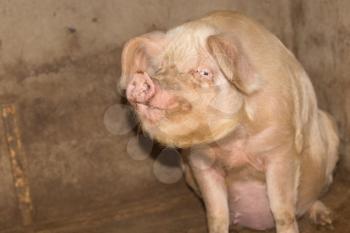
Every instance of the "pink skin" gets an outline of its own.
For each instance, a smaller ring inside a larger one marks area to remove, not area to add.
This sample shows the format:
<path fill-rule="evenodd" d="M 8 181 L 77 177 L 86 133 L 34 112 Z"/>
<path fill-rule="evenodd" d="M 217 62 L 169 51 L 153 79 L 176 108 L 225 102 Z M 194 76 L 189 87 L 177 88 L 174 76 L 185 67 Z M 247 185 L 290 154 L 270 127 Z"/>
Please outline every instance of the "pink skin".
<path fill-rule="evenodd" d="M 149 76 L 145 73 L 135 73 L 133 77 L 128 86 L 126 91 L 127 97 L 130 102 L 137 103 L 142 103 L 140 104 L 147 103 L 155 94 L 155 86 L 153 82 Z"/>
<path fill-rule="evenodd" d="M 227 188 L 225 184 L 225 174 L 214 167 L 207 169 L 194 169 L 194 174 L 202 192 L 202 197 L 208 209 L 208 217 L 214 221 L 210 224 L 213 232 L 222 231 L 228 227 L 229 223 L 237 224 L 248 227 L 261 230 L 273 227 L 273 218 L 269 208 L 265 185 L 255 181 L 251 182 L 233 182 Z M 156 124 L 164 115 L 164 112 L 176 106 L 175 98 L 167 91 L 161 89 L 157 83 L 146 73 L 135 73 L 127 87 L 126 94 L 129 101 L 136 109 L 143 121 L 145 120 L 152 124 Z M 222 152 L 219 148 L 213 148 L 215 152 L 215 159 L 230 167 L 241 167 L 249 164 L 262 172 L 264 166 L 252 158 L 246 152 L 241 139 L 235 143 L 227 145 L 230 149 L 227 154 Z M 212 74 L 206 69 L 200 68 L 195 73 L 204 79 L 211 78 Z M 220 222 L 219 226 L 215 224 L 217 218 L 223 218 Z M 197 163 L 203 163 L 203 161 L 191 161 L 193 165 Z M 193 167 L 201 167 L 196 165 Z M 224 201 L 229 199 L 229 202 Z"/>
<path fill-rule="evenodd" d="M 188 77 L 193 76 L 196 85 L 204 89 L 213 85 L 223 85 L 215 99 L 214 106 L 209 101 L 209 94 L 198 108 L 189 109 L 189 119 L 193 121 L 203 108 L 208 107 L 208 116 L 204 114 L 202 124 L 216 124 L 216 120 L 222 120 L 221 110 L 234 114 L 238 111 L 233 120 L 238 122 L 234 132 L 222 130 L 223 138 L 215 137 L 217 141 L 204 145 L 194 142 L 191 148 L 186 150 L 185 175 L 187 182 L 203 200 L 207 211 L 209 233 L 228 233 L 230 223 L 260 230 L 276 227 L 277 233 L 298 233 L 297 217 L 302 215 L 311 207 L 310 214 L 316 223 L 321 215 L 321 223 L 330 224 L 329 212 L 325 206 L 316 201 L 321 192 L 331 183 L 333 170 L 338 159 L 337 150 L 339 140 L 336 134 L 335 125 L 329 117 L 317 108 L 316 96 L 305 72 L 289 51 L 285 49 L 279 41 L 260 26 L 236 13 L 219 12 L 200 20 L 193 24 L 189 23 L 180 27 L 172 33 L 152 32 L 130 40 L 123 49 L 121 87 L 127 89 L 127 98 L 136 111 L 144 128 L 162 132 L 162 138 L 171 138 L 176 130 L 160 130 L 164 128 L 178 128 L 181 132 L 181 124 L 173 126 L 179 121 L 171 122 L 171 116 L 187 117 L 185 114 L 172 115 L 186 101 L 190 104 L 197 104 L 196 96 L 186 99 L 193 91 L 190 85 L 182 90 L 162 90 L 157 79 L 152 79 L 146 72 L 135 72 L 149 70 L 158 63 L 163 53 L 171 55 L 162 66 L 164 84 L 169 87 L 173 81 L 177 81 L 177 71 L 188 72 Z M 207 52 L 203 49 L 194 57 L 191 49 L 186 54 L 182 50 L 188 46 L 197 45 L 202 48 L 201 39 L 205 39 Z M 184 56 L 198 58 L 197 64 L 181 61 Z M 205 134 L 212 135 L 211 128 L 200 132 L 200 137 Z M 177 137 L 172 144 L 180 144 L 181 140 Z M 169 115 L 168 122 L 161 120 Z M 191 134 L 184 139 L 191 141 Z M 218 115 L 212 114 L 214 110 L 218 110 Z M 177 45 L 181 46 L 178 54 Z M 178 65 L 174 72 L 173 65 Z M 192 33 L 188 38 L 187 33 Z"/>
<path fill-rule="evenodd" d="M 207 208 L 208 219 L 211 219 L 214 228 L 211 232 L 226 232 L 230 224 L 238 225 L 258 230 L 264 230 L 272 228 L 275 225 L 272 213 L 270 209 L 266 185 L 264 182 L 254 179 L 254 174 L 258 174 L 265 171 L 264 161 L 259 161 L 261 158 L 254 156 L 251 150 L 246 147 L 253 143 L 257 145 L 260 135 L 248 140 L 243 138 L 238 139 L 233 138 L 219 145 L 209 145 L 203 149 L 197 148 L 192 148 L 192 152 L 197 151 L 202 156 L 189 156 L 191 166 L 193 170 L 193 175 L 197 181 L 203 199 Z M 245 167 L 255 168 L 245 174 L 242 178 L 234 172 Z M 219 222 L 220 227 L 216 226 L 215 222 Z M 191 186 L 196 189 L 195 185 Z"/>
<path fill-rule="evenodd" d="M 176 107 L 175 98 L 166 91 L 160 89 L 159 85 L 154 81 L 151 78 L 147 73 L 135 73 L 127 87 L 126 94 L 128 100 L 136 109 L 138 113 L 143 120 L 147 120 L 151 123 L 155 123 L 161 119 L 164 115 L 165 111 Z"/>

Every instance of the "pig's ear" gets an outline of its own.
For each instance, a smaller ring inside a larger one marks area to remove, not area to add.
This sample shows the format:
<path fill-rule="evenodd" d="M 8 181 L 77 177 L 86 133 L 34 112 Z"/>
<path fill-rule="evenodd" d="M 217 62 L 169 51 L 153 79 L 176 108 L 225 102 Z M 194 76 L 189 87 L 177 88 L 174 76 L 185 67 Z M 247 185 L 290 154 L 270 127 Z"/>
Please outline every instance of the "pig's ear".
<path fill-rule="evenodd" d="M 164 47 L 165 43 L 165 34 L 162 32 L 156 31 L 132 39 L 127 42 L 124 47 L 122 52 L 121 63 L 121 69 L 122 69 L 120 81 L 119 86 L 121 89 L 125 89 L 131 77 L 134 73 L 141 72 L 150 72 L 153 66 L 155 65 L 153 61 L 156 56 L 161 52 Z"/>
<path fill-rule="evenodd" d="M 238 89 L 242 92 L 246 94 L 250 94 L 256 91 L 261 87 L 262 81 L 259 77 L 241 45 L 241 44 L 237 38 L 230 34 L 225 33 L 223 34 L 213 35 L 208 37 L 207 42 L 208 48 L 211 55 L 213 56 L 221 70 L 228 80 Z"/>

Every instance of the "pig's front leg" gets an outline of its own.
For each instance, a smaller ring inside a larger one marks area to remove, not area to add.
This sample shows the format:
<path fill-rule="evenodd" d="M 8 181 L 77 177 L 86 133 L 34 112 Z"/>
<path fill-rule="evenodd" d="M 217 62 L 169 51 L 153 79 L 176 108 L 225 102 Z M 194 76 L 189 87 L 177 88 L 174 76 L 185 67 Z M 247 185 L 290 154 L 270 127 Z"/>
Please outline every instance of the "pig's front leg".
<path fill-rule="evenodd" d="M 224 176 L 218 171 L 212 163 L 207 162 L 212 160 L 204 155 L 202 156 L 193 156 L 193 158 L 190 158 L 190 165 L 193 170 L 193 174 L 198 184 L 202 198 L 204 202 L 206 208 L 209 233 L 229 233 L 229 210 L 228 203 L 227 190 Z"/>
<path fill-rule="evenodd" d="M 290 149 L 288 152 L 272 155 L 266 165 L 266 178 L 268 194 L 270 205 L 275 221 L 277 233 L 299 233 L 296 217 L 297 188 L 299 180 L 299 161 L 296 154 Z"/>

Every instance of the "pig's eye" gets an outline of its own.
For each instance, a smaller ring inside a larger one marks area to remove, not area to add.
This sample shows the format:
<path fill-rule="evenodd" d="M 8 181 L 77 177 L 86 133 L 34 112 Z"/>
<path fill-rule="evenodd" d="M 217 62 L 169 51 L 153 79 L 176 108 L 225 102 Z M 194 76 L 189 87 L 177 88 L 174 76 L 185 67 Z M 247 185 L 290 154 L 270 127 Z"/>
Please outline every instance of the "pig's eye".
<path fill-rule="evenodd" d="M 197 70 L 198 74 L 202 77 L 206 79 L 210 79 L 212 78 L 212 74 L 210 70 L 205 68 L 201 68 Z"/>

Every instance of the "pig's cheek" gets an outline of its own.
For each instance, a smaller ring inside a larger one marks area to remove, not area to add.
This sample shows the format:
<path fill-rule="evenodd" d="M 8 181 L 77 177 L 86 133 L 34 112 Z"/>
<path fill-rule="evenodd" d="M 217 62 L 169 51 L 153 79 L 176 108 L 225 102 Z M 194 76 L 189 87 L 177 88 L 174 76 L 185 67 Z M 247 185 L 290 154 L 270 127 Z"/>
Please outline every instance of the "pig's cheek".
<path fill-rule="evenodd" d="M 238 98 L 234 96 L 226 96 L 224 100 L 221 96 L 214 96 L 216 97 L 212 98 L 209 104 L 210 107 L 220 112 L 222 117 L 227 118 L 232 118 L 232 116 L 236 114 L 241 109 L 242 105 L 242 101 Z"/>
<path fill-rule="evenodd" d="M 179 96 L 191 103 L 196 104 L 194 103 L 199 104 L 201 103 L 203 99 L 203 95 L 200 90 L 194 89 L 188 89 L 190 88 L 180 91 L 182 92 L 175 93 L 175 95 Z"/>

